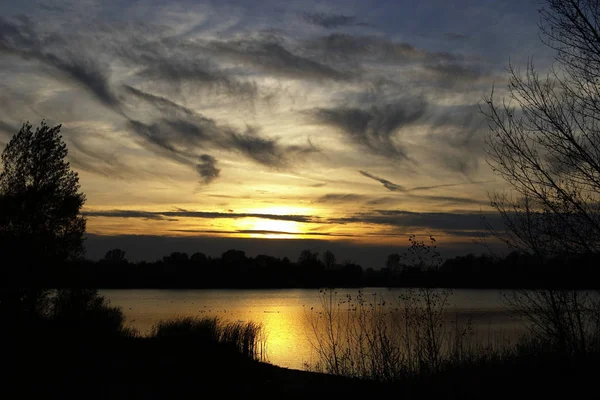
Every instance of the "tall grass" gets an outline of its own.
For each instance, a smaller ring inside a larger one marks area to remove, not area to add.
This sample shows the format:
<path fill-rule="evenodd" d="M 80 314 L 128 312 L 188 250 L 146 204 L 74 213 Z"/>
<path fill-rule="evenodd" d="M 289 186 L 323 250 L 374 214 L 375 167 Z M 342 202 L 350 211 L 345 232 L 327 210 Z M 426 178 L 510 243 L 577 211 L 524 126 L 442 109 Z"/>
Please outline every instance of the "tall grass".
<path fill-rule="evenodd" d="M 153 326 L 151 337 L 156 339 L 173 340 L 210 348 L 222 347 L 231 349 L 252 360 L 261 361 L 266 360 L 266 339 L 262 325 L 251 321 L 247 322 L 226 322 L 217 317 L 181 317 L 160 322 Z"/>
<path fill-rule="evenodd" d="M 476 364 L 491 360 L 509 357 L 512 350 L 496 340 L 483 345 L 475 341 L 470 321 L 448 313 L 450 291 L 425 288 L 408 290 L 389 303 L 379 294 L 367 296 L 360 290 L 356 296 L 349 295 L 339 299 L 334 289 L 320 290 L 321 309 L 306 312 L 306 319 L 312 333 L 311 342 L 319 360 L 313 365 L 306 365 L 309 369 L 344 376 L 381 381 L 397 381 L 425 374 L 432 374 L 451 367 Z"/>

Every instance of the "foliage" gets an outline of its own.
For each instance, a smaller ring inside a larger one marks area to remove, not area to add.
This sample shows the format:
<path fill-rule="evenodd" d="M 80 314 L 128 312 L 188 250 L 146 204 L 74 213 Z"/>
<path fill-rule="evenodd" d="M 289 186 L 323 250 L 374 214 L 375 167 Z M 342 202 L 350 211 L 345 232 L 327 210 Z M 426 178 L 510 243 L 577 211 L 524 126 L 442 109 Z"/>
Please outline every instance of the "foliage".
<path fill-rule="evenodd" d="M 428 244 L 421 240 L 417 239 L 416 235 L 410 235 L 409 238 L 410 246 L 406 252 L 401 257 L 410 268 L 422 271 L 437 271 L 443 263 L 440 253 L 437 251 L 436 240 L 430 235 Z"/>
<path fill-rule="evenodd" d="M 125 256 L 126 255 L 125 251 L 121 249 L 115 248 L 116 249 L 109 250 L 105 255 L 103 260 L 106 262 L 111 263 L 115 263 L 119 264 L 123 263 L 127 263 Z"/>
<path fill-rule="evenodd" d="M 161 340 L 175 340 L 186 345 L 194 345 L 207 348 L 214 348 L 214 346 L 220 346 L 231 349 L 252 360 L 264 360 L 266 356 L 265 351 L 265 339 L 262 325 L 252 322 L 223 322 L 217 317 L 207 317 L 203 318 L 185 317 L 162 321 L 153 327 L 151 337 Z"/>
<path fill-rule="evenodd" d="M 135 331 L 125 327 L 125 318 L 120 308 L 111 306 L 109 302 L 94 289 L 59 289 L 51 298 L 48 317 L 53 326 L 59 329 L 63 335 L 74 336 L 85 338 L 93 337 L 100 338 L 115 336 L 126 336 L 135 335 Z"/>
<path fill-rule="evenodd" d="M 336 262 L 336 259 L 335 254 L 328 250 L 323 253 L 323 263 L 327 269 L 329 269 L 333 268 Z"/>
<path fill-rule="evenodd" d="M 80 187 L 77 173 L 71 170 L 69 163 L 65 161 L 67 149 L 60 133 L 61 126 L 50 127 L 44 122 L 34 131 L 29 123 L 24 124 L 18 133 L 8 143 L 1 156 L 3 170 L 0 176 L 0 245 L 4 256 L 13 262 L 18 260 L 20 264 L 36 265 L 42 263 L 49 263 L 79 256 L 83 250 L 83 236 L 85 229 L 85 220 L 80 211 L 85 201 L 85 195 L 79 191 Z"/>

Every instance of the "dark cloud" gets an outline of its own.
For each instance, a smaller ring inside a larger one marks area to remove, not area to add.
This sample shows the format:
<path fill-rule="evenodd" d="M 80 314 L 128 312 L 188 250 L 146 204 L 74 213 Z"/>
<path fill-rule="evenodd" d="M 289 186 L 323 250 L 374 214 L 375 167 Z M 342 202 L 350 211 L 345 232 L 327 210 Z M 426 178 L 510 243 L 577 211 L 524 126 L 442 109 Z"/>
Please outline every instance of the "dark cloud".
<path fill-rule="evenodd" d="M 159 27 L 151 27 L 142 25 L 134 28 L 129 27 L 119 38 L 115 38 L 113 32 L 104 32 L 104 36 L 111 42 L 105 45 L 107 51 L 113 52 L 120 60 L 128 65 L 137 69 L 136 75 L 147 82 L 164 83 L 172 90 L 188 89 L 200 87 L 214 89 L 219 93 L 249 100 L 257 96 L 257 87 L 252 81 L 238 78 L 230 71 L 220 68 L 215 51 L 204 41 L 192 41 L 175 37 L 166 32 L 164 38 L 155 38 L 156 30 L 160 31 Z"/>
<path fill-rule="evenodd" d="M 391 191 L 405 191 L 404 187 L 393 183 L 385 179 L 375 176 L 371 174 L 366 171 L 360 171 L 358 172 L 364 176 L 382 183 L 385 188 Z"/>
<path fill-rule="evenodd" d="M 120 103 L 110 87 L 106 70 L 100 68 L 101 63 L 95 58 L 85 54 L 81 49 L 77 54 L 70 47 L 64 46 L 64 40 L 56 35 L 40 36 L 37 32 L 35 22 L 25 17 L 13 22 L 0 17 L 0 52 L 17 56 L 25 60 L 35 60 L 58 71 L 62 77 L 81 86 L 101 102 L 110 108 L 118 110 Z M 52 44 L 57 43 L 63 45 L 61 54 L 55 53 L 50 50 Z"/>
<path fill-rule="evenodd" d="M 271 74 L 285 76 L 293 78 L 310 79 L 347 80 L 352 79 L 353 74 L 348 71 L 342 71 L 320 62 L 294 53 L 285 47 L 282 40 L 269 38 L 255 38 L 243 40 L 216 42 L 211 43 L 211 49 L 220 56 L 244 63 L 246 67 L 250 66 Z"/>
<path fill-rule="evenodd" d="M 213 157 L 207 154 L 200 155 L 200 162 L 196 165 L 196 169 L 202 179 L 203 183 L 208 184 L 217 178 L 220 174 L 220 169 L 216 167 L 217 160 Z"/>
<path fill-rule="evenodd" d="M 469 38 L 467 35 L 449 32 L 450 33 L 445 33 L 443 36 L 445 39 L 453 41 L 463 41 L 468 39 Z"/>
<path fill-rule="evenodd" d="M 149 212 L 134 210 L 106 210 L 102 211 L 86 211 L 82 213 L 87 217 L 99 217 L 122 218 L 131 218 L 151 220 L 163 220 L 165 219 L 163 214 L 154 212 Z"/>
<path fill-rule="evenodd" d="M 328 29 L 334 29 L 339 27 L 357 25 L 356 18 L 352 16 L 341 15 L 337 14 L 313 13 L 306 12 L 302 14 L 302 18 L 308 23 Z"/>
<path fill-rule="evenodd" d="M 318 198 L 315 202 L 322 203 L 356 203 L 361 202 L 365 200 L 366 196 L 356 194 L 340 193 L 329 193 Z"/>
<path fill-rule="evenodd" d="M 382 107 L 374 106 L 368 109 L 340 107 L 334 108 L 320 108 L 312 111 L 312 116 L 319 122 L 340 129 L 351 141 L 374 154 L 398 160 L 409 159 L 402 145 L 395 139 L 399 130 L 416 122 L 423 116 L 428 104 L 422 99 L 416 98 L 386 105 Z"/>
<path fill-rule="evenodd" d="M 364 213 L 360 213 L 347 217 L 325 219 L 313 216 L 301 215 L 284 215 L 268 214 L 207 212 L 182 210 L 172 211 L 152 212 L 133 210 L 102 210 L 98 211 L 90 211 L 83 213 L 88 217 L 131 218 L 158 220 L 181 218 L 222 219 L 256 218 L 283 221 L 340 225 L 355 223 L 367 224 L 407 229 L 422 229 L 436 231 L 471 231 L 484 230 L 485 228 L 482 222 L 483 217 L 494 226 L 501 226 L 501 220 L 497 213 L 490 212 L 470 213 L 428 212 L 415 212 L 400 210 L 376 210 Z M 236 231 L 240 233 L 251 233 L 251 231 Z"/>
<path fill-rule="evenodd" d="M 488 181 L 475 181 L 455 183 L 426 186 L 407 188 L 380 177 L 374 175 L 366 171 L 359 170 L 358 172 L 364 176 L 379 182 L 387 189 L 391 191 L 395 191 L 405 193 L 420 191 L 424 191 L 447 187 L 453 187 L 467 185 L 475 185 L 490 182 Z M 427 198 L 445 200 L 449 200 L 451 199 L 455 200 L 459 199 L 454 197 L 432 196 L 410 195 L 413 197 Z M 461 199 L 469 202 L 473 199 Z"/>
<path fill-rule="evenodd" d="M 368 213 L 361 213 L 348 217 L 332 219 L 328 222 L 341 224 L 354 223 L 361 223 L 379 225 L 383 225 L 406 229 L 417 229 L 447 231 L 475 231 L 486 230 L 481 218 L 484 218 L 494 226 L 501 226 L 502 221 L 499 215 L 494 212 L 466 213 L 426 212 L 415 212 L 400 210 L 375 210 Z"/>
<path fill-rule="evenodd" d="M 429 52 L 417 48 L 407 43 L 392 41 L 384 37 L 376 36 L 359 36 L 347 34 L 336 33 L 315 38 L 305 41 L 303 51 L 307 54 L 327 60 L 363 63 L 379 62 L 400 64 L 413 63 L 425 63 L 454 62 L 459 61 L 463 57 L 444 52 Z"/>
<path fill-rule="evenodd" d="M 171 218 L 189 218 L 212 219 L 223 219 L 258 218 L 262 219 L 308 223 L 317 223 L 322 221 L 319 217 L 300 215 L 286 215 L 270 214 L 248 213 L 231 213 L 211 212 L 180 210 L 175 211 L 150 212 L 133 210 L 108 210 L 86 211 L 84 214 L 89 217 L 129 218 L 134 218 L 162 220 L 166 217 Z"/>
<path fill-rule="evenodd" d="M 484 70 L 481 65 L 469 65 L 453 62 L 451 63 L 444 63 L 426 64 L 422 66 L 423 73 L 428 77 L 434 78 L 437 82 L 436 83 L 442 84 L 447 87 L 459 84 L 472 84 L 482 79 L 490 76 L 488 71 Z"/>
<path fill-rule="evenodd" d="M 261 164 L 274 167 L 283 167 L 286 162 L 285 150 L 280 147 L 276 140 L 260 137 L 256 129 L 249 126 L 246 132 L 240 132 L 230 131 L 229 136 L 232 147 L 245 154 L 255 161 Z"/>
<path fill-rule="evenodd" d="M 431 202 L 441 206 L 456 205 L 476 205 L 480 206 L 489 204 L 489 202 L 480 200 L 475 198 L 470 198 L 450 196 L 421 195 L 409 194 L 408 193 L 408 197 L 415 200 Z"/>
<path fill-rule="evenodd" d="M 277 139 L 262 137 L 256 127 L 247 126 L 245 131 L 240 131 L 228 126 L 220 126 L 214 120 L 205 117 L 199 113 L 165 98 L 125 85 L 127 92 L 139 99 L 151 104 L 165 118 L 159 118 L 149 124 L 134 120 L 130 120 L 129 125 L 134 132 L 148 143 L 151 147 L 169 155 L 177 161 L 189 164 L 191 158 L 197 157 L 191 152 L 195 149 L 216 148 L 241 153 L 257 163 L 273 168 L 285 168 L 289 166 L 289 159 L 298 155 L 310 153 L 319 151 L 310 142 L 305 146 L 292 145 L 288 146 L 279 144 Z"/>
<path fill-rule="evenodd" d="M 182 115 L 203 119 L 203 117 L 193 110 L 177 103 L 165 97 L 153 94 L 128 85 L 124 83 L 123 87 L 127 93 L 137 98 L 153 105 L 157 109 L 161 111 L 163 114 L 174 115 L 184 114 Z"/>
<path fill-rule="evenodd" d="M 149 124 L 134 120 L 129 120 L 128 125 L 131 131 L 138 135 L 142 140 L 142 144 L 152 151 L 163 155 L 184 164 L 190 164 L 193 162 L 189 159 L 195 158 L 194 154 L 190 153 L 188 149 L 190 144 L 196 144 L 202 140 L 202 132 L 197 126 L 189 124 L 180 124 L 181 120 L 163 120 Z M 184 128 L 181 130 L 170 128 L 170 124 Z M 189 144 L 185 145 L 189 139 Z"/>

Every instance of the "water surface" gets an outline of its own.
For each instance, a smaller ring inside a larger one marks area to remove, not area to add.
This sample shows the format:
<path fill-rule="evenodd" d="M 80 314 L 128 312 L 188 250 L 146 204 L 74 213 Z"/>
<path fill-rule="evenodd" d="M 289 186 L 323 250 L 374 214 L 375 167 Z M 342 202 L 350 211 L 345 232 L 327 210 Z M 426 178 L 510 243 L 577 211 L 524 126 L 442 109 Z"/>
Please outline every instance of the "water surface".
<path fill-rule="evenodd" d="M 217 316 L 228 321 L 253 321 L 262 323 L 265 329 L 268 361 L 276 365 L 297 369 L 304 369 L 305 363 L 314 364 L 317 360 L 316 353 L 311 343 L 314 339 L 312 330 L 307 323 L 307 313 L 313 313 L 322 310 L 321 297 L 318 289 L 228 290 L 100 290 L 102 294 L 110 300 L 112 305 L 121 307 L 125 315 L 127 324 L 137 329 L 143 334 L 149 333 L 153 325 L 161 320 L 183 316 Z M 522 323 L 511 317 L 505 306 L 502 293 L 497 290 L 462 290 L 454 290 L 449 299 L 449 312 L 471 320 L 476 334 L 476 339 L 485 343 L 512 340 L 523 330 Z M 367 288 L 362 290 L 366 302 L 375 302 L 382 299 L 393 305 L 396 298 L 406 292 L 406 289 Z M 334 296 L 339 300 L 344 300 L 347 294 L 355 298 L 358 289 L 335 289 Z"/>

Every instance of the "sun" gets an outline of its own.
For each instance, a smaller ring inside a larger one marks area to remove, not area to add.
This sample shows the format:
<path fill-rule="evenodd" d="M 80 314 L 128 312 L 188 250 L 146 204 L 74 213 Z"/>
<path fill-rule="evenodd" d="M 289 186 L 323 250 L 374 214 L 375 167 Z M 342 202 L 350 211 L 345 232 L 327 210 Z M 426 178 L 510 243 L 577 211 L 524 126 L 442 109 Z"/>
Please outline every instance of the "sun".
<path fill-rule="evenodd" d="M 238 227 L 251 237 L 281 239 L 300 238 L 303 232 L 302 227 L 300 222 L 267 218 L 257 218 L 248 219 L 243 222 L 243 226 Z M 268 208 L 247 210 L 247 212 L 254 214 L 262 214 L 266 216 L 303 215 L 308 215 L 307 210 L 288 207 L 272 207 Z"/>
<path fill-rule="evenodd" d="M 301 233 L 298 222 L 292 221 L 286 221 L 263 219 L 257 219 L 253 224 L 252 229 L 255 233 L 263 237 L 270 238 L 290 238 L 300 233 Z"/>

